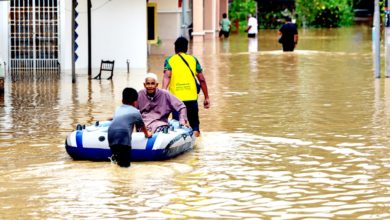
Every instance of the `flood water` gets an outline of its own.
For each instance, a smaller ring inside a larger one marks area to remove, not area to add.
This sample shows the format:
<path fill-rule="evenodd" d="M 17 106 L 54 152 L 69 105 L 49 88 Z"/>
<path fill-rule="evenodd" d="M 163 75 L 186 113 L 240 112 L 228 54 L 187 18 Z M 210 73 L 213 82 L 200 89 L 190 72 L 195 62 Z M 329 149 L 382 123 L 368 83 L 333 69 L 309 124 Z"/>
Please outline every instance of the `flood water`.
<path fill-rule="evenodd" d="M 207 110 L 200 108 L 202 137 L 198 139 L 194 150 L 171 160 L 155 162 L 134 162 L 128 170 L 107 162 L 74 161 L 65 153 L 64 144 L 66 135 L 74 129 L 77 123 L 88 124 L 111 117 L 114 110 L 120 103 L 122 90 L 126 85 L 141 89 L 143 72 L 121 70 L 115 71 L 113 80 L 88 80 L 86 74 L 77 74 L 77 83 L 72 85 L 70 73 L 63 73 L 59 79 L 45 79 L 23 80 L 11 83 L 8 78 L 4 96 L 0 98 L 0 219 L 121 219 L 128 218 L 153 219 L 390 219 L 390 78 L 374 79 L 372 60 L 371 28 L 363 26 L 337 29 L 300 30 L 299 45 L 294 53 L 282 53 L 277 42 L 276 30 L 261 31 L 258 40 L 250 41 L 243 35 L 233 35 L 227 40 L 211 39 L 191 44 L 190 50 L 198 58 L 204 69 L 210 92 L 211 108 Z M 150 70 L 161 75 L 164 57 L 173 53 L 172 42 L 166 41 L 160 47 L 151 47 Z"/>

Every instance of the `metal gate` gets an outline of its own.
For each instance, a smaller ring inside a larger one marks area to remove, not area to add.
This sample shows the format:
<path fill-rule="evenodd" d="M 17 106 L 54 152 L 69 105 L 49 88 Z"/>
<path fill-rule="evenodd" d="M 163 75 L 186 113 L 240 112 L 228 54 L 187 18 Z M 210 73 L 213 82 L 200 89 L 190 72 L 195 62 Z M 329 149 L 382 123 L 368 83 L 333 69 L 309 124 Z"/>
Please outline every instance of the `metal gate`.
<path fill-rule="evenodd" d="M 10 0 L 10 16 L 9 27 L 10 31 L 9 44 L 10 70 L 11 74 L 27 74 L 31 75 L 51 73 L 60 73 L 59 52 L 59 0 Z"/>

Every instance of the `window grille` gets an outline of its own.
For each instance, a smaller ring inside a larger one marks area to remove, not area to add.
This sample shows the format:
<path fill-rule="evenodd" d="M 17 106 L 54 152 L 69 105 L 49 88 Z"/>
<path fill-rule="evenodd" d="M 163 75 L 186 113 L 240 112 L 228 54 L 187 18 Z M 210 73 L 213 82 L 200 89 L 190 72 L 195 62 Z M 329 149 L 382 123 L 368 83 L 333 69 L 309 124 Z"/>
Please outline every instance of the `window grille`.
<path fill-rule="evenodd" d="M 31 75 L 51 73 L 59 73 L 60 69 L 59 56 L 59 5 L 58 0 L 10 0 L 10 19 L 9 23 L 10 35 L 9 50 L 10 64 L 9 66 L 11 74 L 27 74 Z"/>

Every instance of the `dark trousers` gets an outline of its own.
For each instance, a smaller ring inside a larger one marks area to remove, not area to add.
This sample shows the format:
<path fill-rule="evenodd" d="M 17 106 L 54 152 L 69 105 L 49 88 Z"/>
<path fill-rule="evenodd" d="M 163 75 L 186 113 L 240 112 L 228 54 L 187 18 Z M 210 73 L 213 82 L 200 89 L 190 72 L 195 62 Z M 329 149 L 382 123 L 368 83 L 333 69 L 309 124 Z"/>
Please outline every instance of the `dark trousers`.
<path fill-rule="evenodd" d="M 131 146 L 123 145 L 112 145 L 114 146 L 110 146 L 110 148 L 112 152 L 112 159 L 115 160 L 120 167 L 128 167 L 130 166 L 131 154 Z"/>
<path fill-rule="evenodd" d="M 197 100 L 193 101 L 183 101 L 187 109 L 187 115 L 189 123 L 193 131 L 199 131 L 200 128 L 199 127 L 200 122 L 199 119 L 199 111 L 198 104 Z M 174 112 L 172 113 L 173 119 L 179 120 L 179 114 L 178 112 Z"/>
<path fill-rule="evenodd" d="M 221 30 L 219 33 L 219 37 L 222 37 L 222 35 L 226 38 L 228 38 L 230 33 L 230 31 L 225 31 Z"/>
<path fill-rule="evenodd" d="M 282 44 L 283 48 L 283 51 L 294 51 L 295 47 L 295 43 L 284 43 Z"/>

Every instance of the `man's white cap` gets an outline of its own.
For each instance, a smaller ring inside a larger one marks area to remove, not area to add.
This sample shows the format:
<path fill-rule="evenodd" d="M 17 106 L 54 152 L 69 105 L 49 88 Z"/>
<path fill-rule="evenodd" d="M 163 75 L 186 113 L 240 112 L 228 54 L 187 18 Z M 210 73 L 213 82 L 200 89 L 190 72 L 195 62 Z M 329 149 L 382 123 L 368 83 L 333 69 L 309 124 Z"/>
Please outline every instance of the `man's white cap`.
<path fill-rule="evenodd" d="M 145 82 L 147 78 L 151 78 L 155 79 L 156 82 L 158 82 L 158 78 L 156 74 L 152 73 L 147 73 L 145 77 Z"/>

